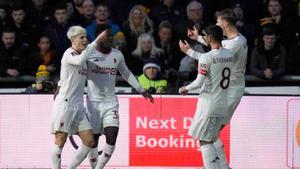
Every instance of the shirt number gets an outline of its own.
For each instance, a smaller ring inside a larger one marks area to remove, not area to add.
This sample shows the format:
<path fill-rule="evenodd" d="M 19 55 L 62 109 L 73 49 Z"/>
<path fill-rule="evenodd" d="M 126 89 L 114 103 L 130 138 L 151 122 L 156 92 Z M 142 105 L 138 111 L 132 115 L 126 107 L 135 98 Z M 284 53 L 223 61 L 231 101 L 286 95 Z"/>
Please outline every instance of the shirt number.
<path fill-rule="evenodd" d="M 222 79 L 220 83 L 221 88 L 223 89 L 227 89 L 229 87 L 230 79 L 230 74 L 231 72 L 229 68 L 227 67 L 225 67 L 222 71 Z"/>

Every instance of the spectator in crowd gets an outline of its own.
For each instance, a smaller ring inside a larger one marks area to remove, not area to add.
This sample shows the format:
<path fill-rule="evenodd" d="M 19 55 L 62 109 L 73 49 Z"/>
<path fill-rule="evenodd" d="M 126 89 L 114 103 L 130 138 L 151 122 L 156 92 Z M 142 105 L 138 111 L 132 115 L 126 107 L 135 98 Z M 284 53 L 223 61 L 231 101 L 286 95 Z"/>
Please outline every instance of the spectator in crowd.
<path fill-rule="evenodd" d="M 1 37 L 0 54 L 0 76 L 3 77 L 12 77 L 16 78 L 18 77 L 23 78 L 20 76 L 27 75 L 27 60 L 28 62 L 27 55 L 27 48 L 21 43 L 17 43 L 16 40 L 16 34 L 13 28 L 4 28 L 2 31 Z"/>
<path fill-rule="evenodd" d="M 83 7 L 82 6 L 83 0 L 73 0 L 74 6 L 74 15 L 77 16 L 83 15 Z"/>
<path fill-rule="evenodd" d="M 45 93 L 49 94 L 53 94 L 55 89 L 55 85 L 54 85 L 53 81 L 50 81 L 50 77 L 49 73 L 46 69 L 46 66 L 44 65 L 40 65 L 36 74 L 36 78 L 35 83 L 34 83 L 30 86 L 26 88 L 25 93 L 30 94 L 36 94 L 41 93 L 45 94 Z"/>
<path fill-rule="evenodd" d="M 83 22 L 83 9 L 82 4 L 83 0 L 71 0 L 73 5 L 73 12 L 71 16 L 70 17 L 70 11 L 68 10 L 69 12 L 66 13 L 68 13 L 68 17 L 70 21 L 76 25 L 81 25 L 81 22 Z M 65 4 L 68 5 L 68 2 Z"/>
<path fill-rule="evenodd" d="M 115 24 L 114 25 L 110 19 L 109 21 L 109 13 L 107 5 L 103 3 L 99 3 L 96 8 L 95 15 L 95 19 L 91 24 L 86 27 L 88 39 L 91 41 L 93 41 L 95 38 L 95 31 L 97 26 L 102 25 L 109 26 L 111 31 L 112 31 L 112 36 L 115 36 L 120 30 L 119 26 Z"/>
<path fill-rule="evenodd" d="M 155 58 L 149 58 L 145 60 L 145 63 L 143 67 L 143 74 L 141 74 L 138 78 L 139 83 L 141 84 L 144 89 L 149 91 L 151 93 L 164 93 L 167 91 L 168 83 L 167 85 L 167 80 L 161 78 L 160 74 L 161 68 L 158 63 L 159 61 Z"/>
<path fill-rule="evenodd" d="M 164 55 L 166 57 L 164 61 L 165 61 L 166 69 L 173 68 L 171 69 L 178 70 L 180 59 L 181 59 L 180 56 L 179 52 L 180 52 L 177 47 L 177 42 L 174 38 L 173 36 L 172 25 L 167 21 L 163 21 L 159 24 L 158 28 L 158 32 L 156 38 L 155 37 L 157 47 L 163 49 Z"/>
<path fill-rule="evenodd" d="M 21 42 L 25 44 L 23 45 L 29 46 L 31 47 L 37 40 L 38 32 L 37 28 L 30 24 L 26 18 L 26 12 L 24 7 L 22 6 L 14 6 L 10 14 L 11 14 L 11 18 L 8 23 L 8 27 L 11 27 L 15 29 L 17 39 Z"/>
<path fill-rule="evenodd" d="M 56 55 L 54 51 L 51 49 L 51 45 L 50 38 L 44 35 L 39 38 L 39 42 L 37 44 L 37 48 L 33 49 L 29 55 L 29 59 L 30 61 L 28 65 L 29 68 L 28 69 L 30 74 L 33 75 L 35 74 L 37 70 L 40 65 L 45 65 L 46 67 L 46 69 L 49 73 L 51 77 L 58 76 L 58 75 L 60 68 L 59 66 L 60 60 L 58 60 Z"/>
<path fill-rule="evenodd" d="M 153 21 L 155 25 L 157 25 L 161 23 L 162 21 L 166 20 L 170 22 L 170 23 L 174 25 L 184 20 L 184 15 L 185 17 L 184 11 L 176 5 L 176 0 L 163 0 L 160 2 L 162 3 L 157 6 L 156 6 L 151 10 L 149 15 L 150 17 Z"/>
<path fill-rule="evenodd" d="M 71 0 L 66 0 L 66 4 L 65 2 L 67 9 L 67 17 L 70 21 L 71 20 L 74 18 L 74 13 L 75 11 L 74 6 Z"/>
<path fill-rule="evenodd" d="M 203 19 L 203 7 L 201 3 L 196 1 L 192 1 L 187 5 L 186 9 L 187 15 L 187 20 L 183 21 L 178 24 L 176 24 L 174 28 L 178 39 L 184 39 L 188 40 L 189 44 L 191 44 L 189 38 L 187 38 L 187 29 L 193 29 L 194 25 L 198 30 L 199 32 L 203 32 L 202 31 L 205 26 Z M 196 41 L 192 42 L 195 43 L 195 42 Z"/>
<path fill-rule="evenodd" d="M 72 26 L 72 23 L 69 22 L 67 18 L 67 12 L 66 5 L 63 3 L 58 3 L 55 8 L 54 11 L 54 20 L 46 26 L 45 30 L 45 34 L 50 38 L 51 43 L 56 51 L 59 58 L 61 58 L 64 52 L 70 45 L 70 43 L 67 37 L 67 32 L 70 26 Z"/>
<path fill-rule="evenodd" d="M 95 10 L 95 6 L 93 1 L 91 0 L 83 0 L 82 4 L 83 14 L 80 23 L 81 26 L 86 27 L 86 26 L 91 24 L 93 21 L 95 17 L 94 14 Z"/>
<path fill-rule="evenodd" d="M 0 6 L 0 30 L 1 32 L 5 24 L 6 20 L 6 8 L 4 6 Z"/>
<path fill-rule="evenodd" d="M 249 51 L 251 51 L 253 49 L 254 45 L 254 39 L 256 36 L 256 31 L 257 33 L 255 26 L 247 21 L 244 15 L 244 11 L 241 5 L 239 4 L 235 4 L 233 8 L 233 11 L 236 16 L 237 20 L 236 22 L 236 26 L 239 31 L 242 35 L 244 35 L 247 40 L 247 43 Z"/>
<path fill-rule="evenodd" d="M 38 35 L 41 36 L 41 34 L 42 34 L 46 24 L 49 22 L 50 18 L 50 14 L 49 7 L 46 0 L 31 0 L 28 4 L 26 10 L 26 17 L 29 18 L 30 18 L 30 23 L 37 31 Z"/>
<path fill-rule="evenodd" d="M 174 26 L 174 30 L 176 37 L 176 38 L 180 39 L 185 40 L 191 45 L 192 49 L 197 50 L 202 50 L 203 48 L 203 46 L 198 42 L 187 37 L 187 30 L 196 28 L 199 32 L 203 32 L 202 31 L 206 25 L 203 20 L 203 7 L 201 3 L 197 1 L 193 0 L 188 4 L 186 8 L 187 16 L 187 20 L 183 21 L 178 24 Z M 179 57 L 183 58 L 184 57 L 183 53 L 179 53 L 182 55 Z M 179 46 L 176 47 L 179 49 Z"/>
<path fill-rule="evenodd" d="M 152 22 L 144 11 L 143 8 L 143 6 L 139 5 L 135 5 L 131 10 L 129 14 L 128 20 L 124 23 L 123 27 L 123 31 L 127 40 L 127 47 L 129 52 L 133 51 L 136 48 L 137 44 L 137 39 L 141 33 L 148 33 L 152 34 L 154 29 L 153 28 L 153 24 Z"/>
<path fill-rule="evenodd" d="M 126 58 L 128 59 L 127 63 L 130 70 L 136 75 L 141 74 L 142 72 L 142 67 L 145 60 L 145 59 L 150 58 L 154 58 L 158 59 L 160 64 L 163 66 L 164 60 L 165 59 L 164 57 L 163 50 L 157 47 L 156 46 L 154 40 L 154 39 L 151 34 L 147 33 L 143 33 L 138 37 L 138 41 L 136 49 L 131 53 L 132 55 L 132 57 L 130 58 Z"/>
<path fill-rule="evenodd" d="M 278 40 L 284 44 L 286 46 L 290 46 L 296 42 L 296 38 L 295 33 L 296 35 L 296 30 L 294 29 L 298 28 L 294 26 L 290 26 L 293 24 L 289 17 L 288 17 L 283 13 L 283 9 L 282 5 L 279 0 L 269 0 L 267 4 L 267 12 L 268 10 L 266 17 L 262 18 L 260 21 L 260 25 L 263 27 L 269 24 L 275 24 L 275 28 L 278 36 Z"/>
<path fill-rule="evenodd" d="M 276 37 L 276 33 L 274 29 L 270 26 L 263 28 L 262 35 L 262 42 L 257 45 L 253 50 L 251 55 L 250 70 L 253 75 L 259 78 L 267 79 L 271 79 L 278 78 L 284 75 L 285 73 L 285 66 L 286 51 L 284 47 L 277 41 Z"/>
<path fill-rule="evenodd" d="M 128 18 L 128 13 L 129 15 L 130 11 L 135 4 L 136 4 L 136 0 L 125 0 L 127 1 L 121 0 L 110 0 L 106 2 L 108 6 L 110 12 L 111 10 L 110 16 L 111 20 L 118 25 L 122 25 Z M 119 7 L 120 5 L 121 7 L 121 8 Z"/>

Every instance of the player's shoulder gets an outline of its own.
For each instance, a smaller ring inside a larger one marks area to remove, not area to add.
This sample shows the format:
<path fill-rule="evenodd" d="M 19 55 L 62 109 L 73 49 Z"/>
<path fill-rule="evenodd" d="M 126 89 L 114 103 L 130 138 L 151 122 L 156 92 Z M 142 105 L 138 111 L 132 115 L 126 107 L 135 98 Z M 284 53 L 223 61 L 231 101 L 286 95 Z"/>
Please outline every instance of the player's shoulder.
<path fill-rule="evenodd" d="M 115 56 L 123 57 L 123 55 L 121 51 L 115 48 L 112 48 L 111 53 L 112 54 Z"/>
<path fill-rule="evenodd" d="M 242 44 L 246 43 L 246 38 L 241 34 L 239 34 L 239 35 L 235 37 L 230 39 L 226 39 L 222 41 L 223 43 L 233 45 L 244 45 Z"/>
<path fill-rule="evenodd" d="M 222 52 L 224 55 L 225 56 L 230 56 L 228 57 L 233 56 L 233 54 L 229 49 L 223 48 L 222 47 Z"/>
<path fill-rule="evenodd" d="M 118 54 L 122 53 L 121 52 L 121 51 L 115 48 L 112 48 L 111 52 Z"/>
<path fill-rule="evenodd" d="M 64 52 L 63 56 L 66 56 L 64 57 L 69 56 L 75 56 L 80 54 L 80 53 L 71 47 L 70 47 Z"/>
<path fill-rule="evenodd" d="M 204 62 L 209 63 L 207 62 L 211 61 L 214 56 L 216 51 L 214 50 L 210 50 L 209 52 L 205 53 L 199 58 L 199 62 Z"/>
<path fill-rule="evenodd" d="M 247 44 L 247 41 L 245 37 L 240 33 L 238 37 L 237 35 L 236 42 L 242 44 L 243 46 L 246 42 Z"/>

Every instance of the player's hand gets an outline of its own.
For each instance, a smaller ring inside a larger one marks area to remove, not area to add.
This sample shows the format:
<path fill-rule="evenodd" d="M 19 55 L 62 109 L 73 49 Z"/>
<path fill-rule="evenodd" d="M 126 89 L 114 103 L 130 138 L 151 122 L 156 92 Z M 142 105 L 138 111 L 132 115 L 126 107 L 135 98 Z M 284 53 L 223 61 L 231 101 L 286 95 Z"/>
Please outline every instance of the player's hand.
<path fill-rule="evenodd" d="M 187 35 L 190 39 L 195 40 L 197 40 L 199 35 L 198 31 L 195 26 L 193 26 L 193 30 L 191 29 L 187 29 Z"/>
<path fill-rule="evenodd" d="M 142 95 L 145 99 L 149 99 L 150 101 L 150 103 L 154 103 L 154 100 L 152 96 L 148 91 L 145 91 L 141 93 Z"/>
<path fill-rule="evenodd" d="M 108 36 L 108 31 L 106 28 L 106 30 L 102 32 L 97 36 L 95 40 L 97 44 L 98 44 L 103 41 L 107 40 L 109 35 Z"/>
<path fill-rule="evenodd" d="M 179 88 L 179 92 L 178 90 L 179 94 L 183 95 L 187 95 L 188 93 L 188 91 L 185 87 L 184 85 L 183 87 Z"/>
<path fill-rule="evenodd" d="M 188 53 L 186 52 L 191 48 L 187 41 L 185 39 L 184 41 L 180 40 L 179 43 L 180 50 L 184 53 Z"/>

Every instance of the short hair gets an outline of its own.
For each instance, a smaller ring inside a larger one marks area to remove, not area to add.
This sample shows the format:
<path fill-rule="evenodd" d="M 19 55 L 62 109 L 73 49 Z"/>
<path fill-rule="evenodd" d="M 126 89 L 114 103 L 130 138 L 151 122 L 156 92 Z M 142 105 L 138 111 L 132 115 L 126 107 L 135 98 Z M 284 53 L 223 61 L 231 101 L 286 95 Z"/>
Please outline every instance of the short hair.
<path fill-rule="evenodd" d="M 203 10 L 203 5 L 199 2 L 195 0 L 192 1 L 188 4 L 186 8 L 186 12 L 188 13 L 191 7 L 195 5 L 196 5 L 202 8 Z"/>
<path fill-rule="evenodd" d="M 25 7 L 22 5 L 15 5 L 11 7 L 11 11 L 17 11 L 21 10 L 25 11 Z"/>
<path fill-rule="evenodd" d="M 60 10 L 67 10 L 67 6 L 66 3 L 60 2 L 58 2 L 55 6 L 53 11 L 55 14 L 55 11 Z"/>
<path fill-rule="evenodd" d="M 223 33 L 222 28 L 216 25 L 211 25 L 207 27 L 204 30 L 205 34 L 208 35 L 212 36 L 213 39 L 217 42 L 221 43 L 221 42 L 223 38 Z"/>
<path fill-rule="evenodd" d="M 1 34 L 6 33 L 16 33 L 16 30 L 12 27 L 4 27 L 1 32 L 3 33 Z"/>
<path fill-rule="evenodd" d="M 236 15 L 235 14 L 232 9 L 226 9 L 219 12 L 216 12 L 216 17 L 227 21 L 229 24 L 235 26 L 237 19 Z"/>
<path fill-rule="evenodd" d="M 99 26 L 98 24 L 95 30 L 95 37 L 96 37 L 104 31 L 108 29 L 109 30 L 111 30 L 111 26 L 104 24 L 100 24 Z"/>
<path fill-rule="evenodd" d="M 275 35 L 276 37 L 277 34 L 275 29 L 273 25 L 268 25 L 264 27 L 263 26 L 262 32 L 262 36 L 269 35 Z"/>
<path fill-rule="evenodd" d="M 96 8 L 101 7 L 108 8 L 108 6 L 105 2 L 101 2 L 97 4 L 96 7 Z"/>
<path fill-rule="evenodd" d="M 75 37 L 82 33 L 86 34 L 86 30 L 80 26 L 71 26 L 68 31 L 67 34 L 68 39 L 72 41 Z"/>
<path fill-rule="evenodd" d="M 160 23 L 158 28 L 159 28 L 160 31 L 163 27 L 164 28 L 172 29 L 172 25 L 169 21 L 165 20 Z"/>

